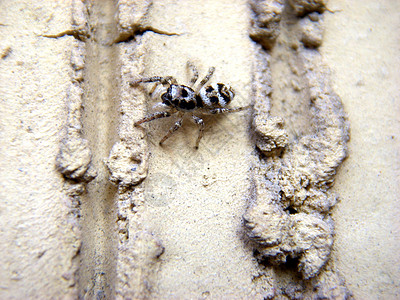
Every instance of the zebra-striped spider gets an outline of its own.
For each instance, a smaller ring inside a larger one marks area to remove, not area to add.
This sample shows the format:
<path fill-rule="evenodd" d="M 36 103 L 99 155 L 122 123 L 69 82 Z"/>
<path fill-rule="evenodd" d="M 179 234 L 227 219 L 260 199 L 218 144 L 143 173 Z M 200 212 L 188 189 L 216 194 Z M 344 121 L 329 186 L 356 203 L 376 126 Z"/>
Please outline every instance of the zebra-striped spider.
<path fill-rule="evenodd" d="M 216 68 L 211 67 L 206 75 L 196 87 L 195 85 L 199 76 L 197 68 L 192 63 L 188 62 L 187 65 L 193 74 L 189 86 L 178 84 L 176 79 L 171 76 L 165 77 L 156 76 L 143 78 L 132 81 L 129 85 L 134 86 L 141 83 L 157 83 L 151 92 L 152 94 L 159 83 L 163 86 L 167 86 L 166 92 L 161 95 L 162 102 L 159 104 L 167 110 L 153 113 L 134 123 L 135 126 L 161 118 L 165 118 L 177 114 L 178 119 L 159 143 L 160 145 L 182 126 L 183 117 L 185 113 L 190 113 L 193 120 L 199 127 L 199 134 L 194 148 L 198 149 L 200 140 L 202 138 L 205 125 L 203 119 L 194 113 L 207 114 L 216 114 L 236 112 L 243 110 L 248 107 L 228 108 L 225 107 L 231 102 L 235 95 L 234 91 L 230 86 L 220 83 L 205 86 L 212 76 Z"/>

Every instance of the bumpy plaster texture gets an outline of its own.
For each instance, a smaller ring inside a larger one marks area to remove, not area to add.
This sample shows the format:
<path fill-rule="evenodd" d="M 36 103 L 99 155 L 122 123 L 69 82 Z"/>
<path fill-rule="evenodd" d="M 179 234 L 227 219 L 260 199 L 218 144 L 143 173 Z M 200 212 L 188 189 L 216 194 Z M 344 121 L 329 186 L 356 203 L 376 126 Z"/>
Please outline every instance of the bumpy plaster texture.
<path fill-rule="evenodd" d="M 277 13 L 276 9 L 262 12 L 253 8 L 255 12 L 253 25 L 252 38 L 264 47 L 258 49 L 255 80 L 253 87 L 255 102 L 253 123 L 256 134 L 256 144 L 261 153 L 255 172 L 255 182 L 254 199 L 244 217 L 249 238 L 255 242 L 256 256 L 260 261 L 278 264 L 293 260 L 304 279 L 311 280 L 299 289 L 288 288 L 282 293 L 292 297 L 309 294 L 312 289 L 320 291 L 326 297 L 338 296 L 346 298 L 349 294 L 340 278 L 336 274 L 334 282 L 321 282 L 326 265 L 329 259 L 334 237 L 334 225 L 329 213 L 337 201 L 337 196 L 328 190 L 332 185 L 337 168 L 346 156 L 346 143 L 349 138 L 348 125 L 340 99 L 333 91 L 329 82 L 329 72 L 322 62 L 317 49 L 322 40 L 322 13 L 325 9 L 325 1 L 291 1 L 283 8 L 280 1 L 259 1 L 262 9 L 279 7 L 281 16 L 270 20 L 275 31 L 267 37 L 259 29 L 260 17 Z M 269 26 L 267 21 L 262 27 Z M 280 26 L 275 26 L 278 19 Z M 324 284 L 331 284 L 329 289 Z M 276 113 L 279 117 L 271 116 Z"/>
<path fill-rule="evenodd" d="M 288 2 L 293 9 L 296 15 L 299 16 L 303 16 L 308 13 L 316 12 L 323 13 L 326 9 L 327 0 L 289 0 Z"/>
<path fill-rule="evenodd" d="M 281 19 L 282 12 L 284 5 L 282 0 L 251 0 L 250 5 L 253 13 L 253 17 L 251 21 L 250 33 L 249 34 L 252 39 L 260 43 L 264 47 L 268 49 L 272 47 L 275 41 L 279 34 L 279 26 Z"/>
<path fill-rule="evenodd" d="M 123 42 L 132 37 L 139 41 L 141 36 L 134 36 L 137 32 L 142 30 L 145 25 L 146 17 L 151 1 L 119 1 L 117 7 L 118 16 L 117 21 L 118 35 L 116 39 L 119 59 L 121 63 L 120 72 L 121 82 L 119 97 L 120 101 L 119 111 L 121 115 L 118 131 L 118 139 L 112 148 L 109 156 L 105 161 L 110 173 L 110 181 L 118 187 L 118 200 L 117 205 L 118 223 L 117 221 L 118 239 L 116 269 L 115 295 L 123 299 L 130 298 L 139 299 L 149 297 L 151 293 L 159 259 L 164 250 L 161 240 L 145 229 L 137 220 L 135 215 L 140 213 L 143 201 L 143 187 L 135 187 L 146 178 L 148 170 L 148 152 L 144 132 L 134 127 L 133 122 L 143 113 L 145 97 L 142 91 L 131 88 L 129 84 L 133 77 L 138 77 L 143 71 L 143 61 L 138 58 L 143 56 L 146 50 L 140 42 L 128 43 Z"/>
<path fill-rule="evenodd" d="M 120 255 L 119 274 L 119 279 L 124 281 L 125 286 L 118 286 L 121 288 L 117 290 L 117 295 L 123 298 L 129 296 L 135 299 L 142 299 L 147 297 L 151 294 L 152 288 L 151 282 L 154 281 L 154 276 L 157 270 L 157 261 L 164 251 L 161 241 L 146 231 L 140 231 L 130 238 L 132 242 L 123 247 L 119 248 Z M 131 290 L 130 294 L 126 293 Z"/>
<path fill-rule="evenodd" d="M 143 71 L 143 67 L 137 59 L 144 53 L 143 47 L 131 47 L 126 49 L 124 44 L 120 43 L 119 49 L 122 62 L 121 73 L 121 82 L 123 86 L 121 90 L 121 102 L 120 111 L 122 115 L 120 126 L 120 141 L 115 143 L 107 160 L 106 164 L 111 174 L 110 180 L 115 184 L 119 184 L 124 187 L 133 186 L 141 182 L 147 175 L 147 161 L 148 155 L 146 150 L 147 146 L 142 136 L 139 136 L 139 131 L 133 127 L 133 121 L 139 110 L 131 108 L 138 107 L 139 103 L 132 105 L 132 101 L 144 102 L 144 98 L 142 92 L 129 88 L 129 82 L 133 75 L 137 77 L 139 73 Z M 118 16 L 117 21 L 118 36 L 115 41 L 120 42 L 134 36 L 137 31 L 145 26 L 146 15 L 153 1 L 119 1 L 117 7 Z M 132 61 L 132 57 L 136 58 Z"/>
<path fill-rule="evenodd" d="M 60 149 L 56 159 L 56 167 L 65 177 L 77 181 L 83 181 L 87 182 L 96 177 L 96 172 L 91 165 L 91 151 L 87 141 L 82 136 L 82 118 L 83 72 L 85 64 L 85 44 L 82 40 L 86 39 L 88 35 L 87 11 L 83 1 L 76 0 L 71 2 L 71 28 L 55 33 L 53 28 L 51 32 L 44 34 L 45 37 L 56 38 L 68 35 L 76 37 L 76 43 L 75 47 L 71 49 L 71 57 L 70 62 L 73 71 L 70 86 L 67 93 L 67 97 L 66 101 L 68 106 L 67 126 L 60 144 Z"/>
<path fill-rule="evenodd" d="M 83 91 L 82 86 L 85 50 L 83 42 L 76 41 L 76 46 L 72 49 L 71 60 L 71 65 L 73 69 L 73 77 L 67 94 L 68 116 L 65 135 L 60 144 L 60 150 L 56 160 L 56 167 L 65 177 L 77 181 L 90 181 L 96 176 L 96 172 L 91 166 L 91 152 L 87 141 L 82 136 L 82 126 L 81 121 L 82 111 L 82 99 Z"/>

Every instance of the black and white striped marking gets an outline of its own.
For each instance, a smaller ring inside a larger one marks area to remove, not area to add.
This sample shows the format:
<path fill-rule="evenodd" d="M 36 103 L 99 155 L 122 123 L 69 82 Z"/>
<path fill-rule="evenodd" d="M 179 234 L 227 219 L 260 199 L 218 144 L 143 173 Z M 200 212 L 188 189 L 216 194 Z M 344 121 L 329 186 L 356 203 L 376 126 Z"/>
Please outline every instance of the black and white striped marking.
<path fill-rule="evenodd" d="M 215 83 L 209 86 L 201 88 L 199 92 L 199 96 L 204 107 L 211 108 L 225 107 L 227 105 L 231 102 L 235 95 L 234 91 L 230 86 L 220 83 Z"/>

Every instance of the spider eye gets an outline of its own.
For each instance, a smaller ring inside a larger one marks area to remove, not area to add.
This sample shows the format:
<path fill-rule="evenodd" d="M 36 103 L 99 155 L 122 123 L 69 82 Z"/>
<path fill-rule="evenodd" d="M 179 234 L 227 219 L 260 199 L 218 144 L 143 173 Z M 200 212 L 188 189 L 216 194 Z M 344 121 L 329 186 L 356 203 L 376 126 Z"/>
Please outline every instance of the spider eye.
<path fill-rule="evenodd" d="M 170 102 L 172 99 L 172 97 L 170 93 L 166 92 L 167 93 L 162 94 L 161 98 L 163 103 L 164 104 L 168 106 L 171 106 L 171 102 Z"/>
<path fill-rule="evenodd" d="M 210 93 L 214 91 L 214 88 L 211 86 L 209 86 L 205 89 L 207 93 Z"/>
<path fill-rule="evenodd" d="M 219 100 L 217 96 L 214 96 L 210 97 L 210 99 L 211 103 L 216 104 L 220 101 Z"/>
<path fill-rule="evenodd" d="M 179 104 L 178 104 L 181 109 L 186 109 L 187 107 L 187 102 L 185 101 L 180 101 Z"/>
<path fill-rule="evenodd" d="M 188 93 L 186 89 L 182 89 L 181 96 L 182 94 L 182 97 L 186 98 L 188 95 Z"/>
<path fill-rule="evenodd" d="M 189 101 L 186 106 L 186 109 L 191 110 L 195 108 L 196 106 L 196 104 L 194 100 L 190 101 Z"/>

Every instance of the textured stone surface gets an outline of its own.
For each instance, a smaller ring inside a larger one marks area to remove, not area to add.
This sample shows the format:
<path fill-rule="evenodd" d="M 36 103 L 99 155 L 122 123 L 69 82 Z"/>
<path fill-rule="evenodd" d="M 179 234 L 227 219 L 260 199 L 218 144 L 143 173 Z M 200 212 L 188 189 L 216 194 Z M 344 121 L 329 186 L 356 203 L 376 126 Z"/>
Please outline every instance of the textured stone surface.
<path fill-rule="evenodd" d="M 357 299 L 399 299 L 398 235 L 399 153 L 398 51 L 399 1 L 287 1 L 192 1 L 36 1 L 0 2 L 0 199 L 0 299 L 49 298 L 220 298 L 320 298 L 339 299 L 351 296 L 349 289 Z M 135 88 L 129 87 L 129 81 L 142 76 L 173 75 L 182 83 L 188 82 L 189 75 L 185 65 L 188 60 L 195 63 L 202 76 L 211 65 L 217 67 L 213 80 L 231 84 L 238 94 L 231 106 L 254 105 L 247 113 L 207 117 L 205 135 L 197 152 L 192 149 L 198 129 L 189 122 L 161 148 L 156 144 L 173 120 L 167 120 L 137 128 L 132 124 L 151 110 L 156 101 L 147 95 L 152 85 Z M 348 145 L 348 158 L 338 167 L 345 154 L 347 123 L 342 110 L 341 99 L 351 125 L 351 138 Z"/>

